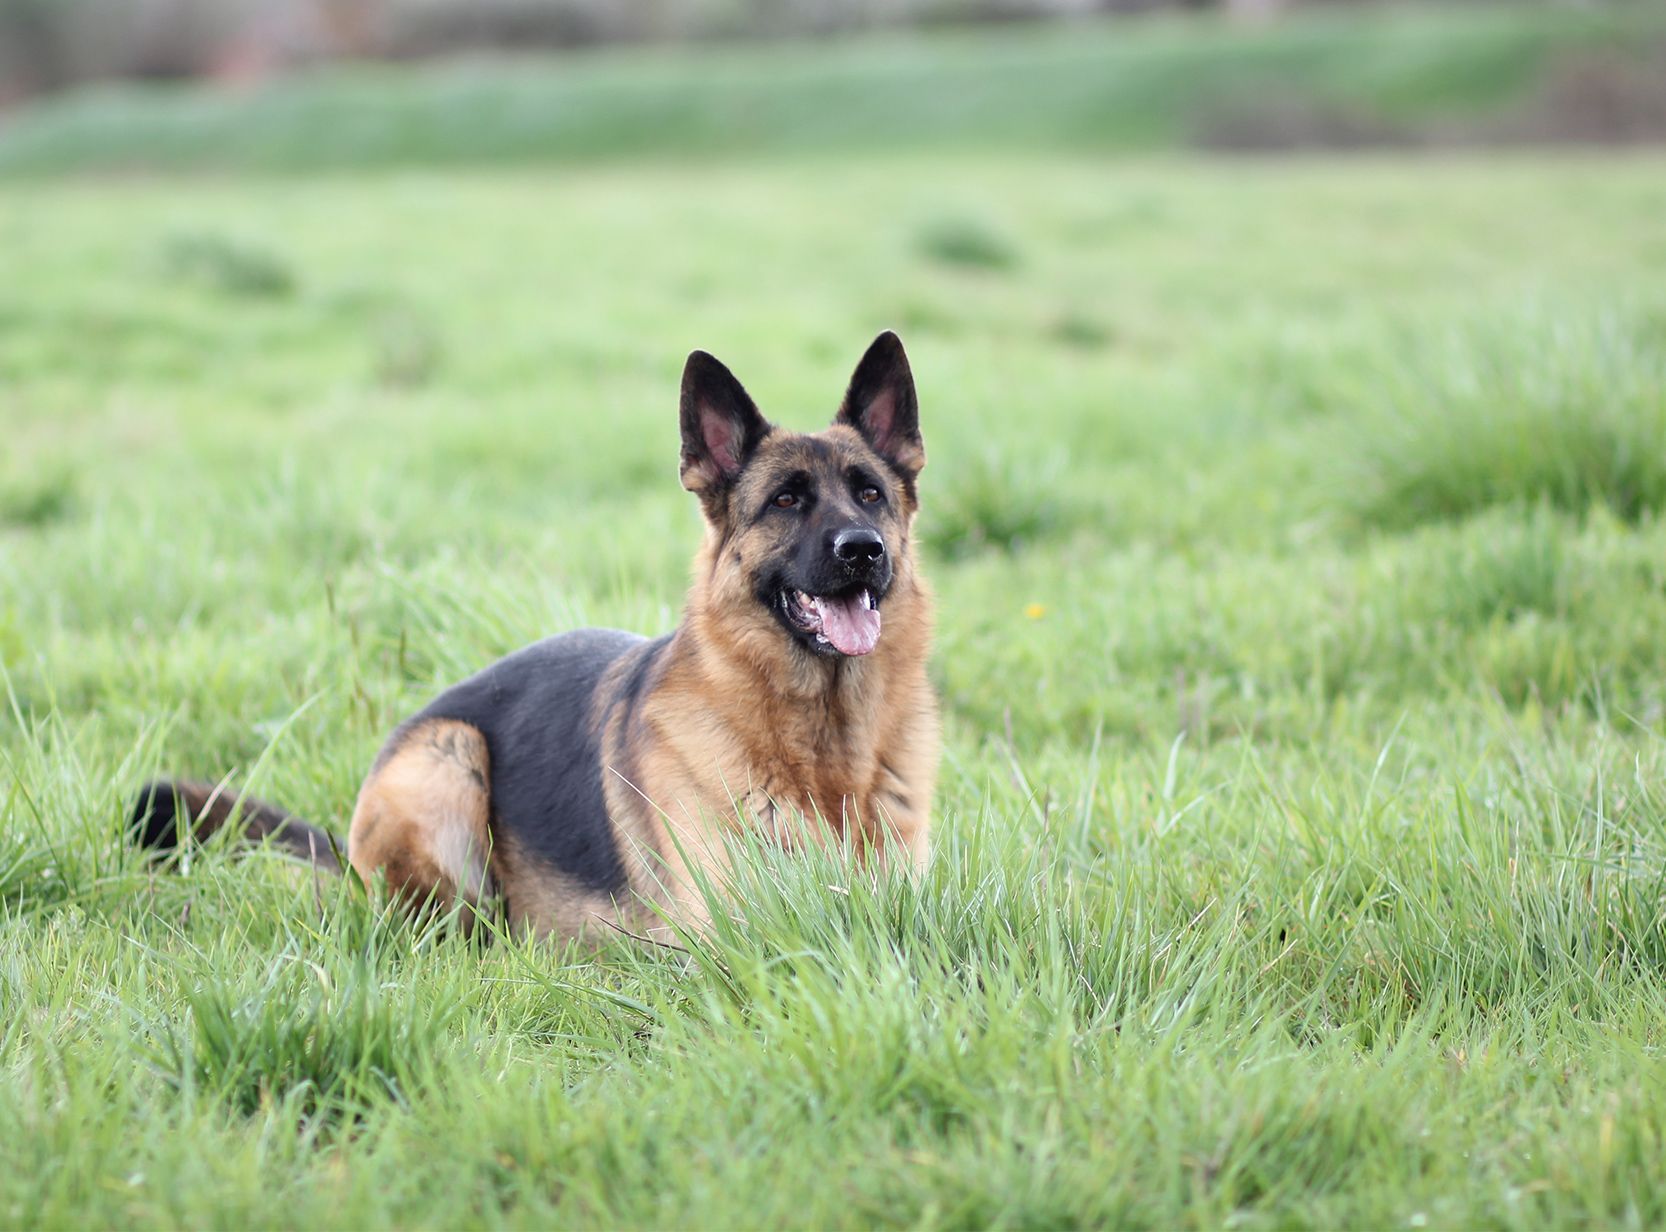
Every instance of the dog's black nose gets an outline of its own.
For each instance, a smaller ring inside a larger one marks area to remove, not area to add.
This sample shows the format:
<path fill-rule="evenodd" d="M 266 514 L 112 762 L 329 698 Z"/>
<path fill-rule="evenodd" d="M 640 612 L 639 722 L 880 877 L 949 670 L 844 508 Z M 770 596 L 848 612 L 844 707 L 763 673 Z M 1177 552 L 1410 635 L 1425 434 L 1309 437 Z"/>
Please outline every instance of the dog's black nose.
<path fill-rule="evenodd" d="M 883 540 L 877 532 L 868 527 L 846 528 L 836 533 L 832 545 L 833 554 L 843 564 L 854 566 L 877 561 L 886 553 Z"/>

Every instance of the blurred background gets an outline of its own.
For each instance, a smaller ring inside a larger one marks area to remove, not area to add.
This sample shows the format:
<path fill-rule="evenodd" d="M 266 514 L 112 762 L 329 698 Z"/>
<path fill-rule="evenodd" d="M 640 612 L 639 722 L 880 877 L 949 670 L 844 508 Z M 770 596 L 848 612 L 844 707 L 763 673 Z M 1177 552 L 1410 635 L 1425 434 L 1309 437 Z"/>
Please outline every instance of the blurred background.
<path fill-rule="evenodd" d="M 41 167 L 58 164 L 277 164 L 529 158 L 567 154 L 756 148 L 774 144 L 994 140 L 1105 147 L 1289 148 L 1657 140 L 1666 135 L 1666 18 L 1660 5 L 1456 3 L 1410 8 L 1340 0 L 358 0 L 0 0 L 0 166 Z M 103 92 L 64 111 L 50 97 L 94 84 L 210 82 L 209 96 Z M 683 61 L 668 49 L 763 41 L 790 43 L 780 57 L 754 54 Z M 359 112 L 344 131 L 317 131 L 332 92 L 348 91 Z M 653 47 L 647 55 L 547 55 L 601 48 Z M 451 63 L 392 80 L 378 66 Z"/>

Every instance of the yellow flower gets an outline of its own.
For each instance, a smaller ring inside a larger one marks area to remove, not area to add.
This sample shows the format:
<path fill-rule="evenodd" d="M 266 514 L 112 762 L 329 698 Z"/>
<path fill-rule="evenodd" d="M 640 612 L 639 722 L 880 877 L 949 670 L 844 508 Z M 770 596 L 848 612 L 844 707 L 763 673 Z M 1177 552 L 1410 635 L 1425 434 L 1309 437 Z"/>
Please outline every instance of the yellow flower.
<path fill-rule="evenodd" d="M 1046 607 L 1039 603 L 1030 603 L 1025 607 L 1024 612 L 1025 616 L 1032 620 L 1040 620 L 1046 613 Z"/>

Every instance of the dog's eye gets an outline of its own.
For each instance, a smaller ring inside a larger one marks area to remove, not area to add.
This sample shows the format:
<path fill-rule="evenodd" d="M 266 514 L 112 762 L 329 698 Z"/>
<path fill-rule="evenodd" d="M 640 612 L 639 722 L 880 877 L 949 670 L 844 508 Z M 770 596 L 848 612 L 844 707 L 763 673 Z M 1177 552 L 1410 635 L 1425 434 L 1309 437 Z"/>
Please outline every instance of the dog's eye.
<path fill-rule="evenodd" d="M 879 491 L 876 487 L 870 485 L 861 488 L 858 494 L 860 500 L 864 503 L 874 503 L 880 500 L 881 495 Z"/>
<path fill-rule="evenodd" d="M 795 507 L 800 503 L 798 495 L 789 490 L 784 490 L 775 496 L 772 503 L 777 508 L 786 509 Z"/>

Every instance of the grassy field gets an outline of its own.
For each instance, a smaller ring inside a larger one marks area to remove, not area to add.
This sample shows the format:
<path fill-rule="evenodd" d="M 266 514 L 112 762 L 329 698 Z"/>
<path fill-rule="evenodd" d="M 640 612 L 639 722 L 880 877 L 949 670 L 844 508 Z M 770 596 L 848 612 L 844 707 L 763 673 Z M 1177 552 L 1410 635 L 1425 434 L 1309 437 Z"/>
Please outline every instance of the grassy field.
<path fill-rule="evenodd" d="M 1666 168 L 1661 156 L 1296 162 L 1112 161 L 955 153 L 303 178 L 12 182 L 0 188 L 0 649 L 9 695 L 0 734 L 0 1220 L 5 1226 L 628 1226 L 1661 1227 L 1666 1215 Z M 473 947 L 403 928 L 275 858 L 205 850 L 174 875 L 153 875 L 116 837 L 128 795 L 159 768 L 222 776 L 337 827 L 385 730 L 442 685 L 531 638 L 590 622 L 658 632 L 674 624 L 699 519 L 675 478 L 675 383 L 688 348 L 711 348 L 789 425 L 823 424 L 862 346 L 888 325 L 911 347 L 930 454 L 922 529 L 942 627 L 934 663 L 948 722 L 937 861 L 917 886 L 757 853 L 741 880 L 747 910 L 685 955 L 620 946 L 589 962 L 520 943 Z"/>

